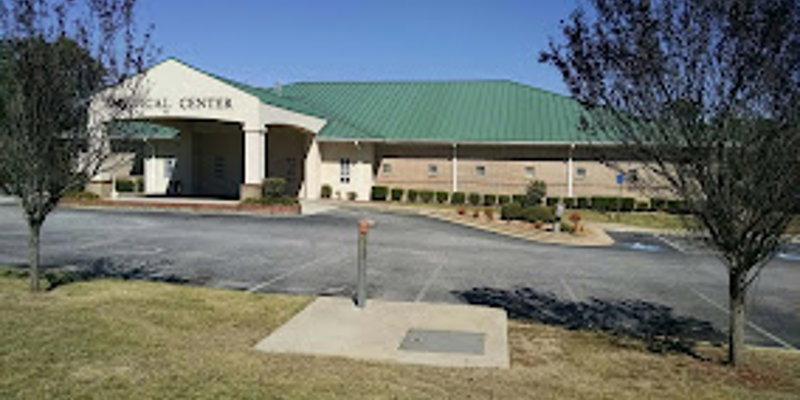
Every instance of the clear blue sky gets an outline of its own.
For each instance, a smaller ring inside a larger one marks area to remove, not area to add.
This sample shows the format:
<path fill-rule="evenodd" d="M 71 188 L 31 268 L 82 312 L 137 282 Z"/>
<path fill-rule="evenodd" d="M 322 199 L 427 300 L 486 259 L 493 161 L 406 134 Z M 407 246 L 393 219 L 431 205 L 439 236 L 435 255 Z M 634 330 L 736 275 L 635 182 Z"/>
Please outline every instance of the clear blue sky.
<path fill-rule="evenodd" d="M 565 87 L 554 67 L 537 63 L 538 52 L 546 47 L 549 37 L 559 35 L 559 24 L 578 4 L 579 0 L 463 0 L 459 1 L 415 0 L 315 0 L 250 0 L 139 0 L 139 22 L 155 23 L 155 41 L 162 51 L 160 58 L 174 56 L 198 67 L 230 78 L 261 86 L 271 86 L 277 81 L 284 83 L 299 81 L 487 79 L 510 79 L 565 94 Z"/>

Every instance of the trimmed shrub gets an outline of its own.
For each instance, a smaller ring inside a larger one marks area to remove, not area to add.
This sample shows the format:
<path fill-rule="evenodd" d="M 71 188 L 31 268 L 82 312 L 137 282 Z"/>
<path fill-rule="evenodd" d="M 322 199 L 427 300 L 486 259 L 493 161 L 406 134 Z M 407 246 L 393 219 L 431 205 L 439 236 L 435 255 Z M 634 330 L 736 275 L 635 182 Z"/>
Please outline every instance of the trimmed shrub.
<path fill-rule="evenodd" d="M 454 204 L 464 204 L 466 199 L 466 196 L 464 192 L 454 192 L 451 197 L 451 203 Z"/>
<path fill-rule="evenodd" d="M 271 177 L 263 179 L 262 184 L 262 197 L 267 198 L 276 198 L 281 197 L 285 195 L 286 187 L 286 180 L 282 178 L 278 177 Z"/>
<path fill-rule="evenodd" d="M 575 233 L 575 229 L 574 225 L 563 222 L 561 224 L 561 232 L 571 234 Z"/>
<path fill-rule="evenodd" d="M 298 204 L 299 200 L 295 197 L 289 196 L 276 196 L 272 197 L 248 198 L 243 201 L 244 204 L 259 205 L 267 206 L 288 205 L 293 205 Z"/>
<path fill-rule="evenodd" d="M 663 198 L 652 198 L 651 201 L 651 209 L 657 211 L 666 211 L 667 209 L 667 200 Z"/>
<path fill-rule="evenodd" d="M 407 195 L 407 201 L 410 203 L 414 203 L 416 202 L 419 195 L 419 191 L 414 189 L 409 189 Z"/>
<path fill-rule="evenodd" d="M 479 218 L 480 216 L 480 210 L 478 209 L 474 209 L 472 214 L 473 218 Z"/>
<path fill-rule="evenodd" d="M 371 190 L 371 200 L 376 201 L 385 201 L 387 200 L 388 192 L 388 187 L 384 186 L 373 186 Z"/>
<path fill-rule="evenodd" d="M 628 197 L 598 196 L 591 197 L 592 208 L 599 211 L 622 211 L 629 212 L 634 210 L 635 204 L 635 199 Z"/>
<path fill-rule="evenodd" d="M 508 204 L 501 207 L 501 219 L 506 220 L 518 220 L 523 219 L 523 208 L 518 202 L 513 202 Z"/>
<path fill-rule="evenodd" d="M 353 201 L 357 200 L 357 193 L 353 191 L 349 191 L 351 192 L 347 192 L 347 198 L 349 201 Z"/>
<path fill-rule="evenodd" d="M 401 188 L 395 188 L 391 189 L 391 200 L 394 201 L 401 201 L 405 192 L 405 190 Z"/>
<path fill-rule="evenodd" d="M 587 209 L 591 208 L 591 204 L 589 199 L 585 197 L 578 197 L 577 200 L 577 208 L 582 209 Z"/>
<path fill-rule="evenodd" d="M 446 204 L 449 199 L 449 192 L 437 191 L 435 195 L 437 203 L 442 204 Z"/>
<path fill-rule="evenodd" d="M 478 206 L 481 202 L 481 198 L 482 196 L 478 193 L 469 193 L 468 198 L 469 204 L 470 204 L 474 206 Z"/>
<path fill-rule="evenodd" d="M 144 179 L 140 178 L 137 178 L 134 180 L 135 184 L 135 191 L 138 193 L 143 193 L 145 190 L 145 183 Z"/>
<path fill-rule="evenodd" d="M 434 192 L 430 190 L 423 190 L 419 192 L 419 196 L 422 202 L 425 203 L 431 203 L 434 197 Z"/>
<path fill-rule="evenodd" d="M 512 195 L 512 202 L 517 203 L 521 205 L 525 204 L 525 202 L 526 196 L 523 194 L 515 194 L 517 195 Z"/>
<path fill-rule="evenodd" d="M 644 211 L 649 211 L 650 209 L 650 205 L 648 202 L 644 201 L 637 201 L 635 207 L 635 211 L 643 212 Z"/>
<path fill-rule="evenodd" d="M 615 209 L 615 205 L 612 204 L 611 197 L 603 196 L 592 196 L 591 201 L 592 209 L 599 211 L 609 211 Z"/>
<path fill-rule="evenodd" d="M 117 192 L 121 192 L 128 193 L 135 191 L 135 184 L 133 180 L 127 179 L 117 179 L 115 183 L 115 188 Z"/>
<path fill-rule="evenodd" d="M 574 198 L 569 197 L 565 197 L 563 200 L 565 207 L 566 208 L 570 209 L 575 208 L 576 204 L 576 199 Z"/>
<path fill-rule="evenodd" d="M 555 217 L 553 209 L 549 207 L 539 205 L 525 208 L 523 212 L 523 217 L 526 221 L 531 222 L 536 222 L 538 221 L 548 223 L 554 221 Z"/>
<path fill-rule="evenodd" d="M 332 189 L 331 185 L 325 184 L 321 186 L 321 197 L 324 199 L 330 199 L 332 195 Z"/>
<path fill-rule="evenodd" d="M 546 205 L 549 206 L 554 206 L 559 203 L 560 197 L 547 197 L 546 200 Z"/>
<path fill-rule="evenodd" d="M 101 197 L 97 194 L 92 192 L 84 191 L 68 191 L 64 196 L 65 199 L 78 201 L 97 200 Z"/>
<path fill-rule="evenodd" d="M 484 211 L 484 213 L 487 219 L 492 220 L 494 220 L 494 210 L 491 208 L 486 208 Z"/>
<path fill-rule="evenodd" d="M 511 197 L 508 195 L 499 195 L 498 197 L 498 201 L 500 205 L 505 205 L 510 203 L 511 201 Z"/>
<path fill-rule="evenodd" d="M 688 207 L 685 201 L 679 200 L 669 200 L 667 203 L 667 212 L 675 214 L 683 214 L 688 213 Z"/>
<path fill-rule="evenodd" d="M 628 197 L 625 197 L 621 198 L 621 211 L 627 212 L 631 212 L 634 211 L 635 207 L 636 201 L 634 198 Z"/>
<path fill-rule="evenodd" d="M 483 199 L 483 204 L 486 206 L 492 206 L 496 205 L 497 201 L 497 196 L 492 194 L 486 194 Z"/>
<path fill-rule="evenodd" d="M 547 187 L 545 182 L 541 181 L 531 181 L 526 188 L 525 199 L 524 206 L 531 206 L 540 205 L 543 199 L 546 195 Z"/>

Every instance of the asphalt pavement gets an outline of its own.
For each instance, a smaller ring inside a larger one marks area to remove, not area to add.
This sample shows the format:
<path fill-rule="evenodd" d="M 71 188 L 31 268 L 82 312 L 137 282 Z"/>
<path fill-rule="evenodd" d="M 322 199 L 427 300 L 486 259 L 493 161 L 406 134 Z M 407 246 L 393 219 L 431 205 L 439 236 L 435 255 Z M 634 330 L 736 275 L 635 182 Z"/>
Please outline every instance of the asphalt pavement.
<path fill-rule="evenodd" d="M 586 248 L 534 243 L 419 216 L 385 213 L 362 209 L 333 209 L 314 215 L 270 218 L 232 215 L 215 216 L 178 213 L 56 209 L 43 228 L 42 249 L 43 263 L 50 266 L 83 268 L 98 264 L 157 271 L 160 276 L 174 276 L 196 284 L 235 290 L 327 295 L 350 295 L 355 287 L 357 222 L 362 217 L 377 222 L 368 239 L 369 297 L 391 300 L 455 303 L 463 301 L 462 294 L 474 288 L 525 289 L 554 296 L 566 304 L 586 303 L 592 299 L 633 300 L 669 307 L 674 314 L 709 322 L 724 332 L 727 325 L 727 270 L 712 254 L 682 239 L 638 234 L 612 233 L 618 244 L 603 248 Z M 750 322 L 746 337 L 750 344 L 800 348 L 800 255 L 791 249 L 767 266 L 750 291 L 748 306 Z M 25 263 L 27 230 L 18 207 L 7 199 L 0 202 L 0 264 L 16 265 Z"/>

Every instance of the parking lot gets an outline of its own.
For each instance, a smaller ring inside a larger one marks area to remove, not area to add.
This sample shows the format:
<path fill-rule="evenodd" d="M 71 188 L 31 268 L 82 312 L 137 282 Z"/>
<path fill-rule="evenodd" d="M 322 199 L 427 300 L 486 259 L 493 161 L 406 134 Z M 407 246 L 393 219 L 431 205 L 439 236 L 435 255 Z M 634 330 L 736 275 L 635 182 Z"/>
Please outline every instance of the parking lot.
<path fill-rule="evenodd" d="M 671 307 L 675 313 L 709 321 L 723 331 L 727 324 L 727 271 L 712 255 L 695 246 L 689 251 L 679 238 L 661 238 L 649 235 L 614 234 L 619 244 L 604 248 L 585 248 L 539 244 L 416 216 L 350 209 L 336 209 L 316 215 L 272 218 L 121 211 L 57 210 L 46 223 L 43 234 L 42 261 L 49 266 L 84 266 L 99 262 L 130 267 L 140 267 L 207 286 L 240 290 L 335 295 L 350 295 L 354 287 L 357 221 L 364 216 L 377 222 L 368 239 L 369 296 L 389 300 L 440 302 L 461 302 L 458 293 L 477 287 L 508 289 L 524 287 L 552 294 L 566 302 L 583 302 L 592 299 L 634 299 Z M 790 249 L 766 268 L 750 292 L 747 340 L 753 344 L 800 348 L 800 263 Z M 27 231 L 18 208 L 8 201 L 0 205 L 0 265 L 25 263 Z"/>

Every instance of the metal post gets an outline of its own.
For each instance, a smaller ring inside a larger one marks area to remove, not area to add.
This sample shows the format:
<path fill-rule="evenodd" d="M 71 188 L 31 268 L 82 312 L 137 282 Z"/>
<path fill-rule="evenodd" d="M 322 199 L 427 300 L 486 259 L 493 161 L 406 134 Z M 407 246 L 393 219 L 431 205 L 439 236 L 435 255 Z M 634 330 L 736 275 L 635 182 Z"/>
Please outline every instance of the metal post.
<path fill-rule="evenodd" d="M 366 289 L 366 257 L 367 235 L 370 224 L 368 220 L 361 220 L 359 224 L 358 241 L 357 268 L 357 283 L 356 306 L 363 309 L 366 305 L 367 296 Z"/>
<path fill-rule="evenodd" d="M 561 232 L 561 223 L 564 212 L 565 205 L 564 204 L 563 199 L 559 199 L 559 201 L 556 206 L 555 213 L 555 223 L 554 221 L 553 231 L 557 233 Z"/>

